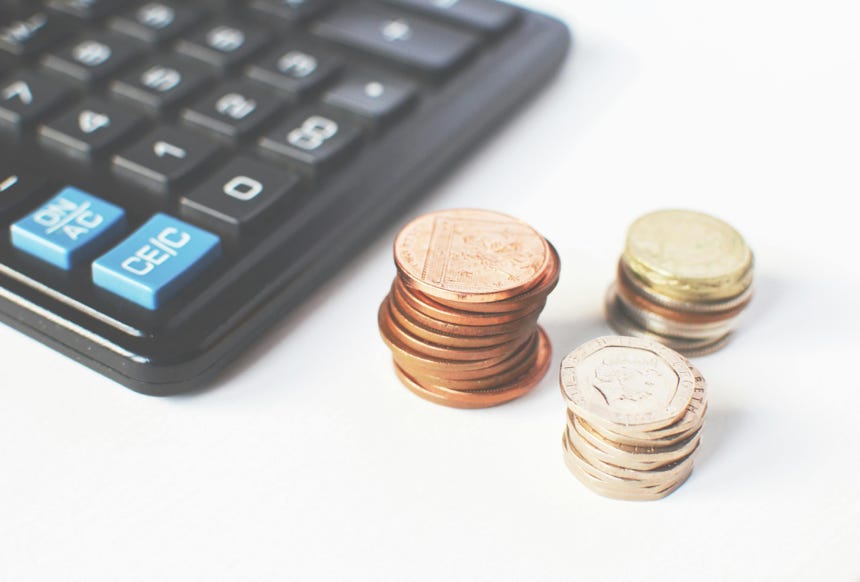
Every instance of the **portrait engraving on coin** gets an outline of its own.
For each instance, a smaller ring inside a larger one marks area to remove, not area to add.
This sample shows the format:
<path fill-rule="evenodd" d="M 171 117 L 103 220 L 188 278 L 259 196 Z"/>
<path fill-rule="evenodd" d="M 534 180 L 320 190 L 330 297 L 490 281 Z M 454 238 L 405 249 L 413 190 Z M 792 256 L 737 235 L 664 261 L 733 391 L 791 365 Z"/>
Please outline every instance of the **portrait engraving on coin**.
<path fill-rule="evenodd" d="M 685 360 L 673 352 L 636 338 L 618 337 L 614 338 L 598 338 L 571 353 L 562 363 L 561 380 L 563 391 L 578 412 L 587 419 L 631 426 L 642 425 L 648 428 L 655 428 L 672 422 L 684 413 L 692 397 L 695 380 Z"/>

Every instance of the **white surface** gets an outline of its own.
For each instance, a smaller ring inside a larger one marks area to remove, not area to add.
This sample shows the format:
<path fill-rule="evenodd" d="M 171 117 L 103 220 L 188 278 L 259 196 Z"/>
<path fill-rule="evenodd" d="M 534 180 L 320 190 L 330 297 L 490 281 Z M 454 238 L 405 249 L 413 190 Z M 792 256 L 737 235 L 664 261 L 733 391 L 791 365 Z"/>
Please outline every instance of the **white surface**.
<path fill-rule="evenodd" d="M 724 217 L 745 234 L 758 256 L 758 294 L 741 332 L 727 350 L 696 361 L 710 382 L 711 407 L 699 464 L 690 481 L 667 500 L 642 505 L 605 500 L 585 489 L 568 473 L 561 460 L 562 403 L 553 371 L 534 394 L 512 404 L 485 411 L 454 411 L 423 402 L 397 384 L 375 325 L 376 310 L 394 273 L 389 249 L 394 227 L 290 320 L 266 338 L 217 389 L 191 397 L 152 399 L 129 392 L 9 329 L 0 328 L 3 371 L 0 377 L 0 581 L 428 580 L 432 581 L 613 580 L 753 580 L 853 582 L 860 580 L 860 460 L 857 447 L 860 404 L 856 368 L 860 347 L 858 332 L 857 200 L 860 189 L 860 39 L 853 2 L 534 0 L 528 4 L 567 17 L 578 39 L 572 58 L 554 86 L 417 210 L 481 205 L 527 219 L 557 245 L 563 260 L 563 278 L 542 319 L 556 347 L 555 362 L 580 342 L 608 331 L 601 318 L 601 299 L 614 270 L 627 224 L 640 213 L 666 206 L 693 207 Z"/>

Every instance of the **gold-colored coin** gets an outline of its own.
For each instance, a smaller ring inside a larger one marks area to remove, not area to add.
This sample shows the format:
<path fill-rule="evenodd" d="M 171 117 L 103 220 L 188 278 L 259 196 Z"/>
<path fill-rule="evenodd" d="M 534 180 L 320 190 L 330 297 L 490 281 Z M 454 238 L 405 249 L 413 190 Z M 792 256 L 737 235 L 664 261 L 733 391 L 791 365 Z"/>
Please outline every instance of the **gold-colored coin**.
<path fill-rule="evenodd" d="M 670 298 L 683 301 L 718 301 L 734 297 L 744 292 L 749 286 L 752 275 L 753 255 L 743 238 L 733 227 L 718 219 L 703 213 L 686 210 L 662 210 L 642 216 L 629 228 L 623 259 L 626 265 L 652 289 Z"/>

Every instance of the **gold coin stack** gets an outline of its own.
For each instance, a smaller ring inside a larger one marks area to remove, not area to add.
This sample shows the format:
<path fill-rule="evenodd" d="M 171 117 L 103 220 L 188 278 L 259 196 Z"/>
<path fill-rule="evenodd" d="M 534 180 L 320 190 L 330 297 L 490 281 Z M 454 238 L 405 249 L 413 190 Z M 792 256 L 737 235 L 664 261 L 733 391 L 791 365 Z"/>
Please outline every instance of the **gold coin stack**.
<path fill-rule="evenodd" d="M 655 500 L 667 496 L 683 484 L 692 471 L 707 407 L 706 383 L 700 372 L 678 353 L 653 341 L 631 337 L 610 336 L 592 340 L 570 353 L 562 362 L 560 377 L 561 389 L 567 404 L 567 424 L 563 439 L 565 462 L 572 473 L 584 484 L 601 495 L 623 500 Z"/>
<path fill-rule="evenodd" d="M 398 272 L 391 289 L 380 307 L 378 318 L 381 335 L 392 352 L 396 373 L 404 385 L 419 396 L 435 403 L 458 408 L 481 408 L 502 404 L 525 394 L 535 387 L 548 369 L 551 357 L 550 342 L 537 322 L 549 294 L 557 284 L 560 267 L 557 252 L 541 235 L 526 223 L 505 215 L 485 210 L 449 210 L 424 215 L 405 226 L 394 242 L 394 256 Z"/>
<path fill-rule="evenodd" d="M 618 333 L 656 340 L 688 356 L 704 355 L 720 349 L 728 340 L 740 316 L 751 300 L 753 273 L 753 254 L 740 234 L 725 222 L 705 214 L 683 210 L 662 210 L 640 217 L 628 231 L 625 251 L 619 263 L 616 281 L 609 288 L 606 299 L 606 312 L 608 321 Z"/>

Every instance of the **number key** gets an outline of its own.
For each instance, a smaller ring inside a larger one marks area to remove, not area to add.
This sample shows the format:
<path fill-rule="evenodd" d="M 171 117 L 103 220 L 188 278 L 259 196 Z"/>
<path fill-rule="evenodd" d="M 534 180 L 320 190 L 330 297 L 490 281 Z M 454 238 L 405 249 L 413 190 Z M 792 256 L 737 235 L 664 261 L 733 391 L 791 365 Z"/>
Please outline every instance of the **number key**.
<path fill-rule="evenodd" d="M 317 88 L 334 75 L 341 66 L 341 62 L 331 54 L 305 43 L 292 41 L 283 45 L 258 62 L 250 65 L 246 71 L 248 77 L 271 86 L 275 88 L 300 97 Z"/>
<path fill-rule="evenodd" d="M 256 227 L 268 215 L 273 208 L 286 202 L 295 195 L 299 182 L 298 176 L 292 172 L 268 165 L 246 157 L 238 157 L 181 200 L 182 216 L 225 235 L 234 237 L 245 231 Z"/>
<path fill-rule="evenodd" d="M 199 60 L 221 69 L 226 69 L 239 64 L 247 59 L 261 49 L 268 43 L 270 36 L 264 29 L 249 26 L 226 23 L 216 23 L 185 39 L 180 40 L 176 50 L 185 55 Z"/>
<path fill-rule="evenodd" d="M 219 90 L 183 111 L 182 118 L 186 123 L 214 134 L 234 140 L 254 131 L 281 109 L 285 100 L 248 81 L 234 81 L 219 87 Z"/>
<path fill-rule="evenodd" d="M 127 100 L 154 112 L 162 112 L 177 105 L 195 93 L 206 84 L 210 76 L 204 67 L 177 57 L 167 56 L 148 62 L 111 83 L 111 92 L 120 99 Z"/>
<path fill-rule="evenodd" d="M 70 98 L 71 90 L 53 80 L 33 72 L 25 71 L 6 79 L 0 86 L 0 125 L 7 127 L 15 131 L 19 131 L 41 119 L 48 113 Z"/>
<path fill-rule="evenodd" d="M 141 116 L 127 111 L 115 104 L 96 98 L 89 98 L 78 106 L 56 118 L 47 122 L 39 128 L 39 139 L 47 147 L 53 148 L 70 157 L 92 160 L 124 138 L 144 121 Z"/>
<path fill-rule="evenodd" d="M 67 76 L 81 83 L 95 83 L 116 72 L 142 53 L 138 46 L 122 38 L 112 35 L 97 33 L 80 40 L 66 47 L 58 52 L 47 55 L 43 58 L 43 64 L 47 68 Z"/>
<path fill-rule="evenodd" d="M 170 192 L 183 185 L 199 171 L 217 152 L 219 148 L 209 140 L 191 133 L 165 126 L 157 129 L 132 146 L 113 157 L 113 172 L 150 190 L 161 193 Z"/>
<path fill-rule="evenodd" d="M 311 111 L 291 118 L 260 140 L 259 144 L 264 152 L 284 157 L 302 169 L 314 173 L 327 170 L 357 145 L 361 134 L 360 128 L 337 114 L 326 111 Z"/>
<path fill-rule="evenodd" d="M 181 34 L 191 26 L 197 23 L 201 16 L 201 10 L 185 6 L 180 6 L 170 2 L 148 2 L 120 16 L 116 17 L 109 22 L 109 26 L 115 31 L 151 44 L 159 44 L 172 39 Z"/>
<path fill-rule="evenodd" d="M 19 56 L 27 56 L 45 49 L 68 35 L 68 29 L 59 21 L 57 16 L 43 11 L 34 11 L 27 16 L 11 22 L 0 27 L 0 50 Z"/>

